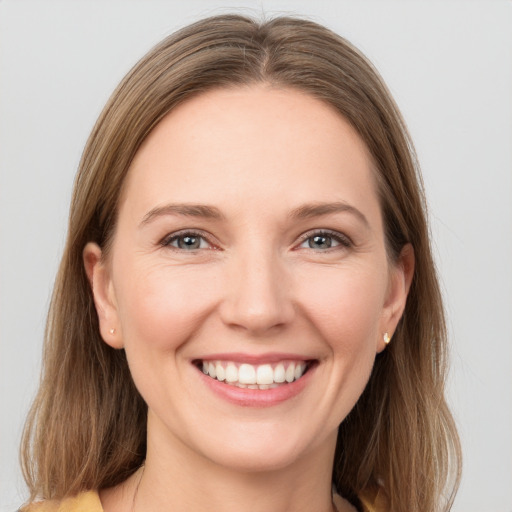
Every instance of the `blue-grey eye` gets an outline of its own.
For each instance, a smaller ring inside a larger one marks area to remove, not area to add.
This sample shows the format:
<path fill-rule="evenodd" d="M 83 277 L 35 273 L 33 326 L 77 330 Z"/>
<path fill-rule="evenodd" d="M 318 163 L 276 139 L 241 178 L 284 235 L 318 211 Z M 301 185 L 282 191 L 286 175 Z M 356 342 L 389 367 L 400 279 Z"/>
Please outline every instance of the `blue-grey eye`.
<path fill-rule="evenodd" d="M 307 239 L 309 248 L 316 249 L 326 249 L 330 248 L 334 245 L 338 245 L 340 243 L 333 240 L 333 237 L 325 234 L 321 234 L 312 236 Z"/>
<path fill-rule="evenodd" d="M 177 238 L 177 246 L 182 249 L 198 249 L 200 246 L 201 242 L 201 238 L 197 236 L 183 236 Z"/>
<path fill-rule="evenodd" d="M 318 231 L 304 234 L 302 240 L 303 240 L 299 246 L 300 248 L 311 249 L 319 251 L 324 251 L 336 248 L 348 248 L 352 246 L 350 239 L 346 235 L 337 232 L 323 231 Z"/>
<path fill-rule="evenodd" d="M 209 246 L 208 242 L 204 238 L 204 237 L 197 234 L 191 233 L 186 233 L 182 234 L 176 235 L 169 239 L 166 245 L 187 251 L 208 248 Z"/>

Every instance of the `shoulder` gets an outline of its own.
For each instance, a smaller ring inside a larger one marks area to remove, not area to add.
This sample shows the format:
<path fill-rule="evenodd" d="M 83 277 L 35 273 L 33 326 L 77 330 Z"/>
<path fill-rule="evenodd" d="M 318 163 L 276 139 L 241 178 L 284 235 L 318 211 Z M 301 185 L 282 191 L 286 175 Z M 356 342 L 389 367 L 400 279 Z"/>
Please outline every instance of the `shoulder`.
<path fill-rule="evenodd" d="M 97 492 L 95 491 L 86 491 L 72 497 L 68 497 L 61 500 L 50 500 L 32 503 L 20 509 L 20 512 L 104 512 Z"/>

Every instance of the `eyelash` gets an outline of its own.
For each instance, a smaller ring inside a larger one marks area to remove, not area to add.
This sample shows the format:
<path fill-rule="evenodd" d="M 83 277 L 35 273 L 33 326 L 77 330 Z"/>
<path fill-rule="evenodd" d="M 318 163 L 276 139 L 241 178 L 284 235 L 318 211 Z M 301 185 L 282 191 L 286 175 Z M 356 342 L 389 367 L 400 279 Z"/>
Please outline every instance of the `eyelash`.
<path fill-rule="evenodd" d="M 178 232 L 172 233 L 168 235 L 160 241 L 160 245 L 164 247 L 170 247 L 178 251 L 194 252 L 195 251 L 207 249 L 202 247 L 195 248 L 189 250 L 171 245 L 181 238 L 191 237 L 189 238 L 198 238 L 205 242 L 211 247 L 206 248 L 213 251 L 218 248 L 210 241 L 208 236 L 203 232 L 195 230 L 184 230 Z M 353 243 L 349 237 L 339 232 L 322 229 L 310 231 L 302 235 L 299 240 L 299 244 L 295 246 L 295 250 L 300 249 L 302 244 L 315 237 L 323 237 L 331 239 L 338 243 L 343 248 L 349 248 L 353 246 Z M 333 246 L 335 247 L 329 247 L 324 251 L 318 251 L 312 247 L 306 248 L 317 252 L 325 252 L 336 249 L 338 245 Z"/>
<path fill-rule="evenodd" d="M 209 246 L 213 246 L 213 249 L 215 249 L 214 245 L 210 242 L 208 237 L 204 232 L 193 230 L 184 230 L 178 232 L 172 233 L 168 235 L 161 240 L 160 245 L 164 247 L 170 247 L 178 251 L 187 251 L 187 250 L 176 246 L 172 246 L 172 243 L 182 238 L 190 237 L 191 238 L 199 238 L 206 242 Z M 196 249 L 191 249 L 187 252 L 193 252 L 197 250 L 201 250 L 206 248 L 200 247 Z M 210 247 L 208 249 L 212 250 Z"/>
<path fill-rule="evenodd" d="M 342 233 L 335 231 L 323 229 L 318 230 L 314 230 L 306 233 L 301 236 L 299 245 L 295 247 L 301 248 L 299 247 L 309 240 L 315 237 L 324 237 L 329 238 L 335 241 L 343 248 L 351 248 L 353 244 L 352 240 L 346 235 Z M 325 250 L 320 252 L 326 252 L 331 250 L 336 250 L 338 246 L 330 247 Z M 306 249 L 316 250 L 314 248 L 310 247 Z"/>

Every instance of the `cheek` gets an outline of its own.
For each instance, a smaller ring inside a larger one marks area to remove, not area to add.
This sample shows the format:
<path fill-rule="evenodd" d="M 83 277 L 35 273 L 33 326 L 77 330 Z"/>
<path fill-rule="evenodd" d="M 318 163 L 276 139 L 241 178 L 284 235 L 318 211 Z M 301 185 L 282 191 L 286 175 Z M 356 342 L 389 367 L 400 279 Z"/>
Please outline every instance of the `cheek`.
<path fill-rule="evenodd" d="M 303 284 L 300 293 L 302 297 L 303 314 L 309 321 L 309 325 L 321 340 L 328 353 L 320 370 L 327 382 L 323 394 L 324 398 L 319 403 L 318 411 L 329 411 L 324 424 L 334 430 L 346 418 L 362 394 L 370 376 L 375 360 L 379 335 L 380 323 L 385 297 L 387 282 L 382 276 L 386 274 L 378 261 L 368 261 L 363 264 L 359 264 L 322 268 L 309 273 L 308 285 Z"/>
<path fill-rule="evenodd" d="M 335 355 L 340 357 L 355 356 L 361 352 L 365 352 L 364 347 L 371 349 L 371 354 L 376 355 L 374 350 L 379 334 L 379 328 L 384 302 L 386 283 L 382 278 L 383 272 L 378 272 L 379 265 L 370 265 L 354 267 L 348 266 L 341 268 L 326 268 L 318 272 L 314 280 L 309 279 L 309 285 L 303 285 L 300 293 L 303 298 L 301 302 L 306 311 L 307 316 L 330 346 Z"/>
<path fill-rule="evenodd" d="M 201 324 L 202 320 L 215 305 L 215 291 L 218 287 L 217 280 L 206 272 L 201 272 L 185 268 L 178 268 L 159 263 L 154 265 L 130 265 L 133 270 L 128 279 L 120 279 L 116 294 L 120 299 L 118 306 L 123 334 L 123 340 L 127 349 L 148 350 L 154 349 L 159 351 L 176 350 Z"/>

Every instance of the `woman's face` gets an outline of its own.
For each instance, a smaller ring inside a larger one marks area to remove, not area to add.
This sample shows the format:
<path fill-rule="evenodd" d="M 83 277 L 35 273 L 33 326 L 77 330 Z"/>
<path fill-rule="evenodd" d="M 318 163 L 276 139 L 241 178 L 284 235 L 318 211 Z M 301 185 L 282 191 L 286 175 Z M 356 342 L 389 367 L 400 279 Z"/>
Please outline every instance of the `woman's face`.
<path fill-rule="evenodd" d="M 103 339 L 115 348 L 124 348 L 134 380 L 149 409 L 148 441 L 184 449 L 219 464 L 242 469 L 277 469 L 323 452 L 332 455 L 338 426 L 356 403 L 368 380 L 377 353 L 384 348 L 383 333 L 393 333 L 403 309 L 408 286 L 407 265 L 390 265 L 386 255 L 382 217 L 368 151 L 352 127 L 329 106 L 301 92 L 263 86 L 210 91 L 184 103 L 165 117 L 146 139 L 132 163 L 122 195 L 117 226 L 109 259 L 103 263 L 98 246 L 87 245 L 84 260 L 93 285 Z"/>

